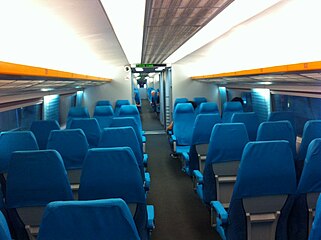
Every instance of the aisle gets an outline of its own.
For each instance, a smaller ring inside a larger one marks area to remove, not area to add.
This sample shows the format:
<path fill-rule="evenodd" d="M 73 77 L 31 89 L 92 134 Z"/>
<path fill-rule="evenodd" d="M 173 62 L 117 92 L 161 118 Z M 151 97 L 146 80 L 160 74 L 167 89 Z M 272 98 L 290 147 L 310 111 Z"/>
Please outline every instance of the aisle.
<path fill-rule="evenodd" d="M 201 202 L 192 188 L 192 182 L 190 178 L 180 170 L 181 166 L 179 160 L 170 158 L 171 151 L 165 131 L 156 131 L 160 134 L 147 134 L 147 140 L 146 151 L 149 155 L 149 163 L 148 170 L 151 175 L 151 189 L 148 196 L 148 204 L 153 204 L 155 208 L 156 229 L 152 232 L 152 240 L 183 239 L 192 240 L 208 240 L 219 239 L 214 229 L 210 227 L 210 216 L 209 212 Z M 143 119 L 143 129 L 149 133 L 156 133 L 151 131 L 159 130 L 163 128 L 156 117 L 155 113 L 150 111 L 147 101 L 143 104 L 142 118 Z M 154 129 L 149 128 L 153 125 Z"/>

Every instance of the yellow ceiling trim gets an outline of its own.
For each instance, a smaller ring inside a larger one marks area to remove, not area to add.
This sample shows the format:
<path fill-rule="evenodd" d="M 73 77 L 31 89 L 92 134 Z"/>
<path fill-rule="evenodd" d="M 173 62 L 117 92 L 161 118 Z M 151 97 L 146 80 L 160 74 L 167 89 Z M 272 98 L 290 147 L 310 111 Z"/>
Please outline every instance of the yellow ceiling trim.
<path fill-rule="evenodd" d="M 247 70 L 232 72 L 223 73 L 206 75 L 198 76 L 192 76 L 191 79 L 194 80 L 207 79 L 211 79 L 229 77 L 238 77 L 250 75 L 254 75 L 271 74 L 294 72 L 311 71 L 321 70 L 321 61 L 316 61 L 314 62 L 310 62 L 293 64 L 277 66 Z"/>
<path fill-rule="evenodd" d="M 44 68 L 30 66 L 18 64 L 5 62 L 0 61 L 0 75 L 26 76 L 50 78 L 60 78 L 64 79 L 83 80 L 98 81 L 102 81 L 111 82 L 111 78 L 105 78 L 93 76 L 74 73 L 55 70 Z"/>

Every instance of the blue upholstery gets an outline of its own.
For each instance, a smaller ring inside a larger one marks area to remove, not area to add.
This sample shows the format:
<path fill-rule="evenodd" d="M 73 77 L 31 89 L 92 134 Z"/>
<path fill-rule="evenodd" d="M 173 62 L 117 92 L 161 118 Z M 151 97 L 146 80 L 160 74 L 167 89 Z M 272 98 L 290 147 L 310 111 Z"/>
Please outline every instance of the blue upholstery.
<path fill-rule="evenodd" d="M 50 135 L 48 140 L 47 149 L 54 149 L 58 151 L 62 157 L 64 163 L 67 170 L 72 169 L 78 169 L 82 167 L 84 159 L 87 153 L 89 146 L 86 137 L 84 133 L 81 129 L 67 129 L 65 130 L 53 130 Z"/>
<path fill-rule="evenodd" d="M 178 103 L 174 111 L 173 120 L 174 124 L 173 125 L 173 132 L 176 138 L 177 144 L 178 145 L 188 145 L 188 147 L 191 143 L 192 133 L 191 129 L 192 130 L 194 123 L 195 117 L 194 113 L 194 109 L 191 103 Z"/>
<path fill-rule="evenodd" d="M 85 134 L 90 148 L 97 147 L 100 139 L 101 132 L 100 127 L 97 120 L 94 118 L 85 118 L 81 119 L 73 119 L 69 127 L 71 129 L 82 129 L 84 133 Z"/>
<path fill-rule="evenodd" d="M 299 151 L 298 158 L 300 161 L 304 161 L 304 159 L 305 159 L 308 147 L 311 141 L 316 138 L 321 138 L 321 120 L 310 120 L 305 123 L 303 131 L 302 140 Z"/>
<path fill-rule="evenodd" d="M 8 226 L 8 225 L 4 216 L 0 210 L 0 239 L 3 240 L 10 240 L 12 239 L 10 233 Z"/>
<path fill-rule="evenodd" d="M 5 173 L 8 169 L 9 161 L 11 158 L 11 156 L 14 151 L 25 150 L 39 150 L 38 145 L 36 139 L 34 135 L 31 131 L 18 131 L 14 132 L 1 132 L 0 135 L 0 173 Z"/>
<path fill-rule="evenodd" d="M 98 122 L 101 129 L 106 128 L 104 127 L 109 127 L 111 123 L 114 116 L 114 112 L 112 106 L 96 106 L 94 110 L 94 113 L 93 117 L 97 119 Z"/>
<path fill-rule="evenodd" d="M 111 106 L 111 102 L 108 100 L 100 100 L 96 102 L 96 106 Z"/>
<path fill-rule="evenodd" d="M 218 113 L 216 114 L 200 114 L 196 117 L 193 128 L 192 133 L 192 137 L 191 146 L 189 154 L 189 174 L 192 174 L 193 170 L 199 170 L 199 166 L 198 155 L 196 148 L 196 145 L 204 144 L 208 144 L 210 140 L 211 133 L 213 128 L 216 123 L 221 123 L 221 118 L 219 114 Z"/>
<path fill-rule="evenodd" d="M 248 142 L 249 141 L 246 129 L 244 123 L 217 123 L 213 128 L 211 135 L 208 149 L 208 153 L 206 159 L 204 171 L 203 196 L 204 203 L 209 204 L 211 200 L 216 200 L 216 189 L 215 174 L 213 171 L 212 164 L 217 163 L 227 162 L 234 161 L 240 161 L 243 153 L 243 149 Z"/>
<path fill-rule="evenodd" d="M 316 209 L 311 200 L 308 207 L 308 203 L 307 196 L 310 193 L 320 193 L 321 191 L 321 138 L 317 138 L 312 141 L 309 145 L 307 153 L 305 160 L 303 169 L 297 189 L 297 193 L 298 195 L 295 201 L 292 213 L 291 229 L 291 233 L 294 239 L 307 239 L 308 235 L 309 217 L 309 207 L 313 210 Z"/>
<path fill-rule="evenodd" d="M 202 103 L 203 103 L 207 102 L 207 98 L 203 97 L 194 97 L 194 99 L 193 99 L 197 106 L 198 106 Z"/>
<path fill-rule="evenodd" d="M 294 159 L 298 158 L 297 157 L 296 150 L 296 138 L 294 134 L 292 126 L 290 122 L 286 120 L 282 121 L 268 122 L 265 122 L 261 123 L 258 129 L 257 136 L 257 141 L 263 141 L 280 140 L 284 140 L 289 141 L 292 152 Z"/>
<path fill-rule="evenodd" d="M 174 104 L 174 112 L 175 110 L 175 109 L 178 103 L 187 103 L 188 101 L 188 99 L 186 98 L 176 98 Z"/>
<path fill-rule="evenodd" d="M 245 146 L 236 181 L 234 188 L 232 197 L 228 211 L 228 222 L 224 227 L 225 229 L 226 239 L 234 239 L 243 240 L 247 239 L 247 233 L 246 218 L 242 200 L 248 198 L 264 196 L 285 195 L 291 195 L 295 194 L 296 188 L 296 180 L 294 164 L 292 153 L 288 142 L 283 140 L 279 141 L 255 142 L 250 142 Z M 287 239 L 287 219 L 293 202 L 289 196 L 286 202 L 282 209 L 277 225 L 275 239 Z"/>
<path fill-rule="evenodd" d="M 6 204 L 8 208 L 14 208 L 38 206 L 46 206 L 49 202 L 59 200 L 72 200 L 73 196 L 61 156 L 56 150 L 37 150 L 35 151 L 17 151 L 13 153 L 9 166 L 7 180 Z"/>
<path fill-rule="evenodd" d="M 242 112 L 244 113 L 238 112 L 240 113 L 235 113 L 233 114 L 231 122 L 234 123 L 238 123 L 236 122 L 243 123 L 244 123 L 248 133 L 249 139 L 251 141 L 255 141 L 257 136 L 257 131 L 260 123 L 259 122 L 257 115 L 253 112 Z"/>
<path fill-rule="evenodd" d="M 137 123 L 133 117 L 114 117 L 112 121 L 110 127 L 125 127 L 129 126 L 133 128 L 135 132 L 137 138 L 142 149 L 143 145 L 143 138 L 140 130 Z"/>
<path fill-rule="evenodd" d="M 33 121 L 30 128 L 30 132 L 31 130 L 35 136 L 36 139 L 40 150 L 46 149 L 48 139 L 49 135 L 52 130 L 58 130 L 61 128 L 60 127 L 59 123 L 55 120 L 40 120 L 38 121 Z"/>
<path fill-rule="evenodd" d="M 230 123 L 232 118 L 233 114 L 237 112 L 243 112 L 243 108 L 241 103 L 239 102 L 225 102 L 223 105 L 222 118 L 222 122 L 226 123 Z"/>
<path fill-rule="evenodd" d="M 114 115 L 117 116 L 118 116 L 119 111 L 122 105 L 130 105 L 130 104 L 129 100 L 117 100 L 115 104 L 114 111 Z"/>
<path fill-rule="evenodd" d="M 113 198 L 121 198 L 128 204 L 138 204 L 134 215 L 134 219 L 139 235 L 142 240 L 148 239 L 147 220 L 147 214 L 145 192 L 143 188 L 143 183 L 138 165 L 132 150 L 128 147 L 120 147 L 118 148 L 111 148 L 91 149 L 89 150 L 85 160 L 80 183 L 79 194 L 79 200 L 89 200 Z"/>
<path fill-rule="evenodd" d="M 216 103 L 214 102 L 203 102 L 205 103 L 201 103 L 199 107 L 199 114 L 204 114 L 211 113 L 209 114 L 219 113 L 218 107 Z"/>
<path fill-rule="evenodd" d="M 315 216 L 312 227 L 309 237 L 309 240 L 317 240 L 321 239 L 321 205 L 321 197 L 319 196 L 317 204 Z"/>
<path fill-rule="evenodd" d="M 297 134 L 296 130 L 296 126 L 295 122 L 294 113 L 289 111 L 277 111 L 275 112 L 270 112 L 268 117 L 267 121 L 279 121 L 286 120 L 290 121 L 291 124 L 293 128 L 294 133 L 295 137 Z"/>
<path fill-rule="evenodd" d="M 115 199 L 110 199 L 86 201 L 63 201 L 53 202 L 48 205 L 45 211 L 38 236 L 38 240 L 50 240 L 67 239 L 74 240 L 105 239 L 127 239 L 140 240 L 139 236 L 131 214 L 125 202 L 121 199 Z"/>
<path fill-rule="evenodd" d="M 66 127 L 68 128 L 70 124 L 72 119 L 77 118 L 90 118 L 89 112 L 87 107 L 71 107 L 69 111 L 67 116 L 67 120 Z"/>
<path fill-rule="evenodd" d="M 100 148 L 121 147 L 130 147 L 134 155 L 141 172 L 141 174 L 144 180 L 144 173 L 143 154 L 136 135 L 133 128 L 129 126 L 130 127 L 115 127 L 105 128 L 102 132 L 101 138 L 98 147 Z"/>
<path fill-rule="evenodd" d="M 139 112 L 136 106 L 134 105 L 124 105 L 126 106 L 122 106 L 119 111 L 119 117 L 133 117 L 137 123 L 138 126 L 140 131 L 142 132 L 142 125 Z"/>

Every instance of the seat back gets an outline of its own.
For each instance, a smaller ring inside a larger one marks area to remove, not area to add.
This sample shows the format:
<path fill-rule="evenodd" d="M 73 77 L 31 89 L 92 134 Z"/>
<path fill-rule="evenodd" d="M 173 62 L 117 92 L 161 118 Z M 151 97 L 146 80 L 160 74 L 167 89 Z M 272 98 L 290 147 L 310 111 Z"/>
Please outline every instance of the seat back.
<path fill-rule="evenodd" d="M 84 133 L 85 134 L 90 148 L 97 147 L 100 139 L 101 132 L 100 127 L 97 120 L 94 118 L 85 118 L 81 119 L 73 119 L 69 127 L 71 129 L 82 129 Z"/>
<path fill-rule="evenodd" d="M 112 121 L 110 127 L 132 127 L 134 130 L 137 138 L 141 147 L 143 146 L 142 134 L 140 131 L 137 123 L 133 117 L 114 117 Z"/>
<path fill-rule="evenodd" d="M 118 116 L 121 117 L 133 117 L 137 123 L 138 126 L 140 131 L 142 131 L 142 124 L 139 112 L 136 106 L 134 105 L 125 105 L 120 108 Z"/>
<path fill-rule="evenodd" d="M 96 106 L 112 106 L 110 101 L 108 100 L 100 100 L 96 102 Z"/>
<path fill-rule="evenodd" d="M 212 114 L 219 113 L 218 107 L 216 103 L 214 102 L 204 102 L 200 104 L 198 108 L 199 108 L 199 114 Z"/>
<path fill-rule="evenodd" d="M 39 120 L 37 121 L 33 121 L 31 125 L 30 130 L 34 134 L 38 144 L 40 150 L 42 150 L 46 149 L 48 139 L 49 135 L 52 130 L 58 130 L 61 128 L 60 127 L 59 123 L 55 120 Z"/>
<path fill-rule="evenodd" d="M 131 148 L 141 172 L 143 179 L 144 177 L 144 173 L 143 154 L 136 135 L 134 130 L 132 127 L 128 126 L 129 127 L 115 127 L 105 128 L 102 133 L 100 141 L 98 147 L 100 148 L 121 147 L 127 147 Z"/>
<path fill-rule="evenodd" d="M 94 110 L 94 114 L 93 116 L 98 122 L 101 129 L 106 128 L 104 127 L 109 127 L 111 123 L 114 116 L 114 112 L 112 107 L 111 105 L 109 106 L 96 106 Z"/>
<path fill-rule="evenodd" d="M 87 153 L 89 146 L 85 135 L 82 129 L 67 129 L 65 130 L 56 130 L 52 131 L 50 135 L 48 140 L 47 149 L 52 149 L 57 150 L 60 154 L 63 160 L 65 166 L 67 170 L 72 169 L 81 169 L 83 164 L 84 159 Z"/>
<path fill-rule="evenodd" d="M 135 204 L 136 206 L 134 216 L 134 220 L 141 239 L 147 239 L 147 216 L 145 192 L 143 187 L 143 183 L 138 165 L 132 150 L 128 147 L 120 147 L 118 148 L 111 148 L 91 149 L 89 150 L 85 160 L 79 190 L 79 199 L 82 200 L 105 199 L 112 198 L 121 198 L 128 204 Z"/>
<path fill-rule="evenodd" d="M 13 153 L 9 166 L 7 181 L 6 202 L 8 209 L 16 209 L 20 218 L 28 230 L 32 227 L 39 226 L 44 207 L 50 202 L 59 200 L 64 201 L 73 199 L 71 188 L 67 176 L 63 161 L 59 153 L 54 150 L 37 150 L 35 151 L 17 151 Z"/>
<path fill-rule="evenodd" d="M 278 111 L 274 112 L 270 112 L 268 117 L 267 121 L 278 121 L 287 120 L 291 123 L 294 133 L 295 136 L 297 136 L 296 125 L 294 115 L 294 113 L 290 111 Z"/>
<path fill-rule="evenodd" d="M 121 107 L 121 106 L 126 105 L 130 105 L 130 104 L 129 100 L 117 100 L 115 104 L 114 111 L 114 115 L 117 116 L 118 116 L 119 111 Z"/>
<path fill-rule="evenodd" d="M 173 120 L 174 124 L 173 125 L 173 132 L 176 137 L 177 141 L 177 145 L 191 145 L 192 133 L 191 129 L 192 130 L 194 123 L 195 120 L 194 109 L 191 103 L 178 103 L 174 111 Z"/>
<path fill-rule="evenodd" d="M 63 239 L 76 239 L 80 240 L 97 239 L 129 239 L 138 240 L 140 239 L 132 217 L 127 205 L 122 199 L 117 198 L 113 199 L 96 200 L 86 201 L 68 201 L 63 202 L 59 201 L 48 204 L 42 220 L 38 237 L 38 240 Z"/>
<path fill-rule="evenodd" d="M 72 119 L 79 118 L 90 118 L 89 112 L 87 107 L 71 107 L 69 110 L 67 117 L 67 121 L 66 125 L 67 129 L 70 125 Z"/>
<path fill-rule="evenodd" d="M 296 201 L 295 207 L 294 209 L 297 213 L 296 218 L 293 220 L 297 223 L 293 226 L 298 226 L 294 231 L 296 236 L 304 236 L 306 239 L 311 229 L 317 203 L 317 200 L 320 194 L 321 190 L 321 174 L 320 176 L 321 168 L 321 138 L 317 138 L 312 140 L 308 148 L 301 177 L 297 188 L 297 192 L 300 196 Z"/>
<path fill-rule="evenodd" d="M 203 103 L 207 102 L 207 98 L 203 97 L 194 97 L 194 99 L 193 99 L 197 106 L 198 106 L 202 103 Z"/>
<path fill-rule="evenodd" d="M 196 117 L 193 128 L 192 133 L 192 139 L 190 151 L 190 174 L 195 170 L 201 170 L 202 173 L 204 168 L 203 166 L 205 161 L 206 155 L 208 151 L 208 145 L 210 140 L 210 136 L 213 128 L 216 123 L 221 123 L 221 118 L 219 114 L 200 114 Z"/>
<path fill-rule="evenodd" d="M 223 105 L 222 118 L 222 122 L 226 123 L 230 123 L 232 118 L 233 114 L 237 112 L 243 112 L 243 108 L 241 103 L 239 102 L 225 102 Z"/>
<path fill-rule="evenodd" d="M 257 115 L 253 112 L 239 112 L 233 114 L 231 121 L 233 123 L 239 122 L 240 123 L 244 123 L 245 126 L 247 130 L 250 142 L 251 141 L 255 141 L 257 136 L 257 132 L 259 125 L 259 121 Z"/>
<path fill-rule="evenodd" d="M 182 103 L 187 103 L 188 101 L 188 99 L 186 98 L 176 98 L 174 104 L 174 112 L 175 110 L 175 109 L 177 105 L 177 104 Z"/>
<path fill-rule="evenodd" d="M 281 140 L 282 141 L 249 142 L 244 149 L 229 209 L 228 209 L 230 221 L 226 229 L 226 233 L 230 239 L 287 239 L 287 220 L 293 201 L 287 196 L 295 194 L 296 188 L 296 179 L 294 163 L 291 149 L 288 142 Z"/>
<path fill-rule="evenodd" d="M 7 222 L 4 216 L 0 210 L 0 239 L 3 240 L 10 240 L 12 239 L 10 233 Z"/>
<path fill-rule="evenodd" d="M 208 151 L 205 164 L 204 173 L 203 196 L 203 200 L 206 204 L 213 200 L 220 200 L 227 207 L 229 204 L 232 192 L 237 173 L 239 163 L 241 159 L 243 150 L 245 146 L 249 141 L 246 129 L 244 123 L 217 123 L 213 128 L 210 139 Z M 220 199 L 217 199 L 219 195 Z"/>
<path fill-rule="evenodd" d="M 320 195 L 317 202 L 316 213 L 315 211 L 315 216 L 312 227 L 309 237 L 309 240 L 319 240 L 321 237 L 321 231 L 320 227 L 321 221 L 321 199 Z"/>
<path fill-rule="evenodd" d="M 36 138 L 35 138 L 34 134 L 30 131 L 15 131 L 13 132 L 1 132 L 0 135 L 0 173 L 6 173 L 8 169 L 9 162 L 11 158 L 11 156 L 14 151 L 25 150 L 37 150 L 39 149 Z"/>
<path fill-rule="evenodd" d="M 296 138 L 294 134 L 292 126 L 290 122 L 286 120 L 282 121 L 268 122 L 265 122 L 261 123 L 258 129 L 257 136 L 257 141 L 263 141 L 280 140 L 284 140 L 289 141 L 292 152 L 294 159 L 298 158 L 297 157 L 296 150 Z"/>
<path fill-rule="evenodd" d="M 311 141 L 316 138 L 321 138 L 321 120 L 310 120 L 305 123 L 303 131 L 302 140 L 299 150 L 298 156 L 298 160 L 303 161 L 305 159 L 308 147 Z"/>

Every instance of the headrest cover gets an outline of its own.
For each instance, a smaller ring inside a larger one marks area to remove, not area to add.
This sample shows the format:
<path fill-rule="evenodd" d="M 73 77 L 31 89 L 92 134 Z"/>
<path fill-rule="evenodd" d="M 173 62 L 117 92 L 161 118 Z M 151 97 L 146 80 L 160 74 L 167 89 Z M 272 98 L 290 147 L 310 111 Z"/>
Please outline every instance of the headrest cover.
<path fill-rule="evenodd" d="M 113 116 L 114 114 L 114 112 L 112 106 L 96 106 L 94 112 L 94 117 L 99 116 Z"/>
<path fill-rule="evenodd" d="M 235 112 L 232 117 L 231 122 L 236 123 L 236 122 L 243 123 L 245 124 L 249 137 L 250 142 L 251 141 L 255 141 L 257 136 L 257 132 L 259 125 L 259 121 L 257 115 L 253 112 Z"/>
<path fill-rule="evenodd" d="M 96 106 L 111 106 L 111 104 L 109 100 L 99 100 L 101 101 L 97 101 Z"/>
<path fill-rule="evenodd" d="M 187 103 L 188 101 L 188 99 L 186 98 L 176 98 L 174 104 L 174 110 L 176 106 L 178 103 Z"/>
<path fill-rule="evenodd" d="M 139 129 L 139 126 L 133 117 L 114 117 L 112 121 L 110 127 L 129 127 L 129 126 L 133 128 L 135 132 L 136 136 L 140 143 L 141 145 L 142 143 L 142 138 L 141 133 Z"/>
<path fill-rule="evenodd" d="M 233 161 L 240 161 L 242 156 L 243 149 L 248 142 L 249 141 L 246 129 L 244 123 L 218 123 L 214 125 L 214 126 L 211 134 L 207 157 L 206 160 L 206 164 L 210 164 L 222 162 Z"/>
<path fill-rule="evenodd" d="M 68 117 L 77 118 L 90 118 L 89 111 L 88 113 L 88 108 L 86 107 L 71 107 L 68 113 Z"/>
<path fill-rule="evenodd" d="M 208 144 L 210 140 L 211 133 L 213 128 L 216 123 L 221 123 L 221 118 L 219 114 L 198 114 L 196 118 L 194 123 L 192 139 L 192 145 L 204 144 Z"/>
<path fill-rule="evenodd" d="M 176 114 L 179 113 L 194 113 L 194 109 L 192 104 L 190 103 L 178 103 L 174 111 L 174 118 Z M 174 120 L 175 122 L 175 119 Z"/>
<path fill-rule="evenodd" d="M 7 181 L 7 188 L 6 201 L 8 208 L 12 208 L 36 206 L 46 206 L 50 201 L 65 200 L 72 200 L 73 196 L 67 176 L 67 174 L 60 155 L 56 150 L 37 150 L 35 151 L 17 151 L 12 154 L 12 158 L 9 165 Z"/>
<path fill-rule="evenodd" d="M 130 104 L 129 100 L 117 100 L 115 104 L 115 107 L 119 107 L 123 105 L 130 105 Z"/>
<path fill-rule="evenodd" d="M 139 117 L 139 112 L 136 106 L 134 105 L 122 105 L 119 111 L 119 116 L 131 116 L 138 115 Z"/>
<path fill-rule="evenodd" d="M 70 239 L 84 240 L 93 239 L 129 239 L 138 240 L 140 239 L 132 216 L 126 204 L 123 200 L 118 198 L 119 199 L 90 200 L 92 201 L 63 201 L 53 202 L 48 205 L 44 213 L 38 237 L 39 240 Z"/>
<path fill-rule="evenodd" d="M 8 168 L 8 165 L 11 158 L 11 156 L 14 151 L 25 150 L 37 150 L 39 149 L 36 138 L 35 138 L 34 134 L 30 131 L 15 131 L 11 132 L 1 132 L 0 135 L 0 173 L 2 173 L 7 172 Z"/>
<path fill-rule="evenodd" d="M 303 131 L 302 141 L 300 146 L 299 155 L 298 159 L 304 161 L 307 151 L 309 145 L 312 140 L 316 138 L 321 138 L 321 120 L 310 120 L 305 123 Z"/>
<path fill-rule="evenodd" d="M 239 102 L 225 102 L 223 105 L 223 113 L 226 112 L 243 112 L 243 108 L 241 103 Z"/>
<path fill-rule="evenodd" d="M 218 107 L 216 103 L 214 102 L 204 102 L 200 104 L 199 108 L 199 112 L 200 114 L 209 113 L 219 113 Z"/>
<path fill-rule="evenodd" d="M 292 153 L 288 141 L 278 141 L 250 142 L 245 146 L 240 164 L 236 182 L 234 186 L 233 195 L 232 199 L 238 199 L 252 197 L 271 195 L 290 194 L 294 194 L 296 190 L 296 175 Z"/>
<path fill-rule="evenodd" d="M 204 97 L 196 97 L 195 96 L 194 101 L 197 105 L 197 106 L 201 104 L 202 103 L 208 102 L 206 101 L 208 100 Z"/>
<path fill-rule="evenodd" d="M 320 175 L 321 169 L 321 138 L 317 138 L 313 140 L 312 140 L 308 148 L 304 164 L 304 166 L 298 187 L 298 193 L 319 192 L 321 192 L 321 173 Z"/>
<path fill-rule="evenodd" d="M 36 137 L 39 148 L 40 149 L 46 149 L 47 143 L 48 138 L 51 130 L 59 130 L 60 128 L 59 123 L 55 120 L 36 120 L 38 121 L 33 121 L 30 128 L 30 131 L 32 131 Z"/>
<path fill-rule="evenodd" d="M 85 160 L 80 182 L 79 195 L 79 200 L 105 199 L 110 198 L 122 198 L 127 203 L 137 203 L 146 204 L 145 192 L 143 188 L 143 184 L 142 179 L 138 165 L 132 150 L 128 147 L 121 147 L 117 148 L 98 148 L 89 150 Z"/>

